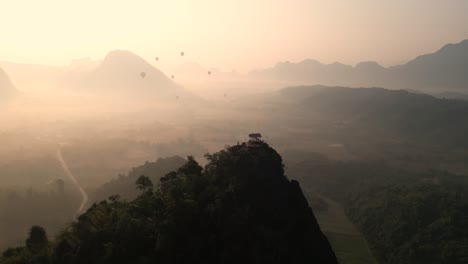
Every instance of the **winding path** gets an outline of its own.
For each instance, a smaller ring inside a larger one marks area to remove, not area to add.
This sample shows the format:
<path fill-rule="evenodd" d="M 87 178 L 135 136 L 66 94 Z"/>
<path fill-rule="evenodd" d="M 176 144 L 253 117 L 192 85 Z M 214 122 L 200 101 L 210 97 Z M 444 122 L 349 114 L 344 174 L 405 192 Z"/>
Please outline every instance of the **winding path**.
<path fill-rule="evenodd" d="M 77 215 L 80 215 L 84 211 L 86 204 L 88 200 L 88 196 L 84 189 L 81 186 L 69 169 L 63 157 L 61 152 L 61 148 L 59 147 L 56 154 L 57 158 L 63 169 L 65 173 L 76 187 L 80 193 L 80 194 L 82 198 L 81 203 L 77 211 Z"/>

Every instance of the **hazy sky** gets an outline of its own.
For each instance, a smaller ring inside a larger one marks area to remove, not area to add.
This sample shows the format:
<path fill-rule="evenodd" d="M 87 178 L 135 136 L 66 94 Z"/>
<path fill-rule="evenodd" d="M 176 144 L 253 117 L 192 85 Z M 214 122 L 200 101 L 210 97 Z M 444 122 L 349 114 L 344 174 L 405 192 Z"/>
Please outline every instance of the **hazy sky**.
<path fill-rule="evenodd" d="M 95 59 L 103 58 L 108 51 L 114 49 L 129 49 L 149 60 L 156 56 L 161 58 L 160 64 L 173 65 L 183 61 L 197 61 L 206 67 L 217 67 L 228 70 L 235 69 L 242 71 L 271 65 L 284 60 L 297 61 L 307 58 L 314 58 L 326 63 L 337 61 L 350 64 L 367 60 L 375 60 L 387 65 L 407 61 L 417 55 L 434 51 L 449 42 L 458 42 L 468 37 L 468 1 L 462 0 L 244 0 L 166 0 L 0 0 L 0 60 L 49 64 L 66 64 L 73 59 L 88 57 Z M 182 49 L 188 54 L 182 59 L 177 55 Z"/>

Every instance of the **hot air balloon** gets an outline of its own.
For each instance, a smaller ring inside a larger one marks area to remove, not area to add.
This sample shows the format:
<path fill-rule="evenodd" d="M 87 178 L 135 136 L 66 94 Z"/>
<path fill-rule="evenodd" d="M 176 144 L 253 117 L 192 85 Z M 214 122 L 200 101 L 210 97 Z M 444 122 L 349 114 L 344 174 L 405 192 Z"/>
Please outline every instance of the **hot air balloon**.
<path fill-rule="evenodd" d="M 155 57 L 155 60 L 158 61 L 159 61 L 159 57 Z"/>
<path fill-rule="evenodd" d="M 146 77 L 146 73 L 145 72 L 141 72 L 140 74 L 141 78 L 145 78 Z"/>
<path fill-rule="evenodd" d="M 179 55 L 184 56 L 185 53 L 183 51 L 179 53 L 181 54 Z"/>
<path fill-rule="evenodd" d="M 179 98 L 179 96 L 176 96 L 177 101 Z"/>
<path fill-rule="evenodd" d="M 208 75 L 211 75 L 211 71 L 208 71 Z"/>
<path fill-rule="evenodd" d="M 175 76 L 173 75 L 171 75 L 171 77 L 173 80 Z"/>

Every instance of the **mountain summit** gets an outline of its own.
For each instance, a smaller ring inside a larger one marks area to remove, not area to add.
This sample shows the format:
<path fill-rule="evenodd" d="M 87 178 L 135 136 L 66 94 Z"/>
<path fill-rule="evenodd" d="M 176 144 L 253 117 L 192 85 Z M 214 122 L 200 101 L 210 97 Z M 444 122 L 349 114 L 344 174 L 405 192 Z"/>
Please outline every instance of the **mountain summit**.
<path fill-rule="evenodd" d="M 108 53 L 103 61 L 89 76 L 88 81 L 88 85 L 94 89 L 98 89 L 102 91 L 106 91 L 130 93 L 160 93 L 168 89 L 176 87 L 174 83 L 159 70 L 140 57 L 129 51 L 123 50 L 115 50 Z"/>
<path fill-rule="evenodd" d="M 285 176 L 281 157 L 274 149 L 263 143 L 250 148 L 244 143 L 224 149 L 217 153 L 207 155 L 208 163 L 203 169 L 191 156 L 178 170 L 161 177 L 158 184 L 153 184 L 149 177 L 141 176 L 136 182 L 137 188 L 141 191 L 141 195 L 131 202 L 121 200 L 115 195 L 104 201 L 94 205 L 65 231 L 60 236 L 54 244 L 53 254 L 47 252 L 34 256 L 27 247 L 3 254 L 6 260 L 16 258 L 20 255 L 46 259 L 54 259 L 56 263 L 225 263 L 273 263 L 296 264 L 302 263 L 337 264 L 337 259 L 327 239 L 322 232 L 297 182 L 288 180 Z"/>
<path fill-rule="evenodd" d="M 400 88 L 408 88 L 424 90 L 433 92 L 438 91 L 468 91 L 468 39 L 456 44 L 447 44 L 435 53 L 420 56 L 411 61 L 406 64 L 388 68 L 395 79 L 396 85 Z"/>
<path fill-rule="evenodd" d="M 285 62 L 276 64 L 274 67 L 250 73 L 251 77 L 271 79 L 287 82 L 291 85 L 318 84 L 331 86 L 376 87 L 383 87 L 393 89 L 410 89 L 433 93 L 438 93 L 446 91 L 455 92 L 468 92 L 468 39 L 459 43 L 446 45 L 435 53 L 420 56 L 404 64 L 386 68 L 381 66 L 375 62 L 364 62 L 358 63 L 355 67 L 338 63 L 328 64 L 323 64 L 314 60 L 306 60 L 296 63 Z"/>

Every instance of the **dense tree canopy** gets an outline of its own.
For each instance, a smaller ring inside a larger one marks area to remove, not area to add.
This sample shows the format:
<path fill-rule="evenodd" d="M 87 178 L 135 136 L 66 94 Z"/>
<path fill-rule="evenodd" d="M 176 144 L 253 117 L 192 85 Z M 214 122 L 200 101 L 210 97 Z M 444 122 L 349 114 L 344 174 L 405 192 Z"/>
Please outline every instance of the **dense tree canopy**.
<path fill-rule="evenodd" d="M 153 183 L 157 183 L 162 176 L 182 166 L 186 161 L 183 157 L 176 156 L 164 158 L 159 158 L 155 161 L 147 161 L 142 165 L 132 168 L 127 175 L 119 175 L 119 177 L 99 187 L 91 196 L 91 200 L 100 201 L 105 199 L 113 195 L 118 194 L 123 198 L 121 199 L 131 200 L 135 199 L 141 192 L 136 188 L 132 188 L 138 177 L 143 175 L 149 178 Z"/>
<path fill-rule="evenodd" d="M 281 156 L 266 144 L 256 148 L 250 148 L 243 144 L 234 146 L 207 156 L 208 164 L 203 168 L 191 157 L 177 170 L 169 173 L 162 177 L 154 189 L 150 188 L 153 184 L 149 178 L 144 176 L 138 178 L 135 183 L 143 191 L 135 200 L 128 202 L 114 195 L 110 201 L 104 201 L 93 205 L 61 234 L 53 244 L 53 252 L 45 256 L 53 263 L 324 263 L 338 263 L 326 238 L 322 233 L 309 206 L 297 182 L 285 178 Z M 20 263 L 10 261 L 18 256 L 18 252 L 14 252 L 4 257 L 0 263 Z"/>
<path fill-rule="evenodd" d="M 302 162 L 291 168 L 288 173 L 300 179 L 306 191 L 317 192 L 333 199 L 343 205 L 347 214 L 352 221 L 362 232 L 368 241 L 373 253 L 381 264 L 401 264 L 405 263 L 420 264 L 435 264 L 444 263 L 457 264 L 468 263 L 468 180 L 466 176 L 456 175 L 443 171 L 432 170 L 428 171 L 411 170 L 397 167 L 381 162 L 368 162 L 356 161 L 340 162 L 324 159 L 317 159 Z"/>

